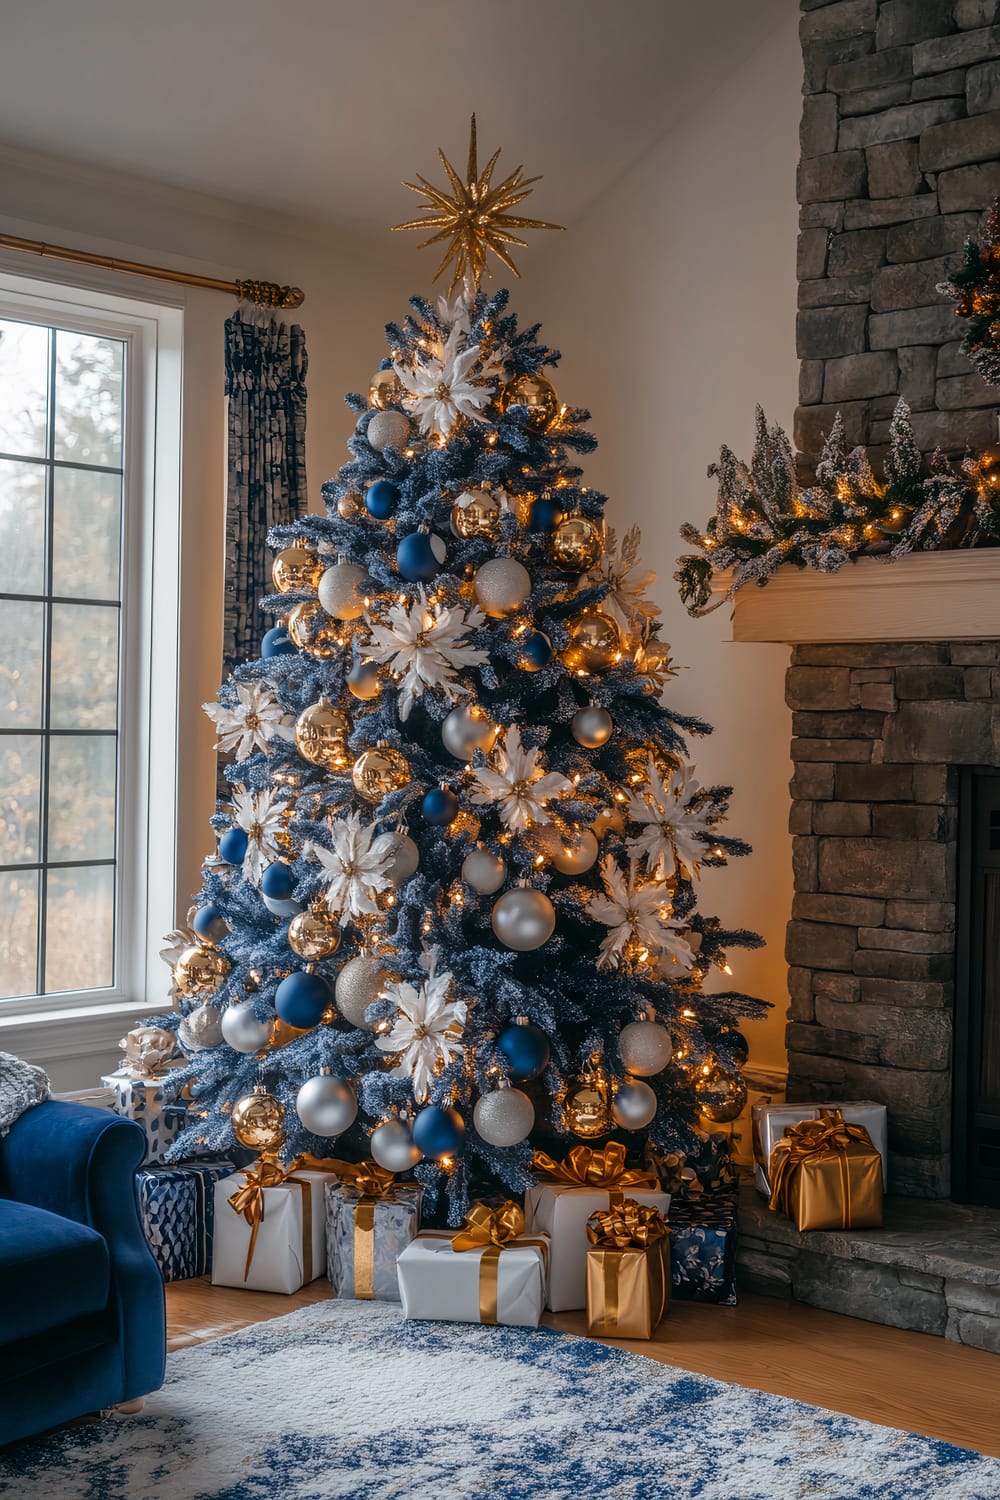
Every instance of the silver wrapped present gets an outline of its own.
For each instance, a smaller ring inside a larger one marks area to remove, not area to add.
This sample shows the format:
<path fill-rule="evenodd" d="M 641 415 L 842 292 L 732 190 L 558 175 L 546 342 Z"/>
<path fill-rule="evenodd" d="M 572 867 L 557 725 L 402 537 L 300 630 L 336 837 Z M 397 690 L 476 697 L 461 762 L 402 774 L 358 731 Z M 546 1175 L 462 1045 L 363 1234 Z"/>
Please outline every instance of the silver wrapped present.
<path fill-rule="evenodd" d="M 399 1301 L 399 1291 L 396 1262 L 399 1255 L 419 1231 L 423 1186 L 416 1184 L 394 1184 L 379 1196 L 366 1195 L 350 1184 L 332 1182 L 327 1193 L 327 1264 L 329 1278 L 336 1296 L 357 1299 Z"/>

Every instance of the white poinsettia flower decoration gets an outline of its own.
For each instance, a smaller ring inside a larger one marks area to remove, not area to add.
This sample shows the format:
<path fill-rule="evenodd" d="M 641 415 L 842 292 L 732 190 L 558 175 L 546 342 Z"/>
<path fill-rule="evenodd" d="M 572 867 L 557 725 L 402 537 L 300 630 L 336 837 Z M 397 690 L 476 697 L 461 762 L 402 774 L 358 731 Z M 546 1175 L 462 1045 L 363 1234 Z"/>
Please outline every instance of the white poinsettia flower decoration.
<path fill-rule="evenodd" d="M 468 644 L 468 632 L 484 623 L 485 618 L 477 608 L 465 610 L 428 605 L 424 589 L 420 588 L 415 602 L 391 605 L 384 622 L 365 615 L 371 634 L 371 641 L 361 646 L 361 654 L 368 660 L 387 665 L 400 679 L 399 717 L 404 722 L 414 706 L 425 690 L 439 691 L 449 702 L 454 702 L 468 690 L 454 680 L 459 669 L 483 664 L 489 659 L 485 652 Z"/>
<path fill-rule="evenodd" d="M 213 721 L 219 738 L 214 748 L 227 752 L 234 751 L 237 760 L 245 760 L 257 750 L 267 752 L 274 738 L 293 739 L 293 721 L 265 683 L 232 683 L 237 697 L 235 705 L 209 701 L 201 706 Z"/>
<path fill-rule="evenodd" d="M 698 875 L 701 861 L 706 851 L 702 835 L 710 833 L 714 819 L 711 807 L 690 805 L 699 789 L 692 767 L 683 764 L 673 770 L 666 785 L 654 763 L 650 761 L 647 767 L 647 784 L 632 794 L 627 806 L 628 816 L 641 827 L 639 834 L 626 840 L 629 853 L 634 859 L 644 861 L 648 873 L 661 880 L 673 875 L 676 865 L 680 864 L 694 876 Z"/>
<path fill-rule="evenodd" d="M 352 812 L 334 822 L 331 830 L 333 849 L 313 844 L 309 852 L 323 868 L 327 888 L 325 900 L 329 911 L 354 917 L 377 913 L 376 896 L 392 886 L 391 869 L 397 841 L 394 833 L 376 834 L 376 823 L 363 824 L 360 813 Z"/>
<path fill-rule="evenodd" d="M 482 806 L 496 804 L 506 827 L 514 832 L 523 832 L 533 824 L 545 824 L 551 821 L 547 805 L 550 800 L 572 789 L 572 783 L 558 772 L 546 771 L 538 748 L 523 747 L 519 727 L 513 726 L 506 730 L 495 748 L 490 767 L 477 768 L 472 772 L 481 789 L 472 793 L 472 802 Z"/>
<path fill-rule="evenodd" d="M 673 919 L 669 890 L 654 881 L 640 881 L 637 865 L 631 862 L 626 875 L 610 854 L 601 861 L 601 874 L 606 894 L 592 896 L 589 907 L 591 915 L 610 930 L 601 943 L 597 966 L 600 971 L 619 968 L 628 945 L 634 938 L 648 953 L 666 955 L 686 971 L 692 967 L 694 954 L 683 929 Z"/>
<path fill-rule="evenodd" d="M 471 325 L 471 300 L 465 288 L 459 288 L 451 299 L 445 292 L 436 299 L 435 308 L 440 325 L 449 332 L 457 328 L 462 334 L 467 334 Z"/>
<path fill-rule="evenodd" d="M 656 573 L 642 567 L 639 558 L 641 535 L 638 527 L 632 527 L 626 532 L 619 546 L 614 529 L 608 529 L 604 551 L 595 566 L 580 579 L 579 589 L 590 589 L 597 586 L 610 585 L 600 605 L 601 610 L 613 616 L 627 634 L 641 631 L 644 623 L 657 617 L 657 607 L 643 596 L 656 580 Z"/>
<path fill-rule="evenodd" d="M 245 878 L 255 886 L 259 886 L 264 868 L 280 858 L 284 852 L 278 837 L 284 832 L 286 819 L 291 806 L 286 794 L 267 789 L 255 793 L 243 788 L 236 788 L 233 793 L 234 823 L 247 834 L 248 844 L 242 867 Z"/>
<path fill-rule="evenodd" d="M 467 1015 L 467 1003 L 448 999 L 453 976 L 449 971 L 437 972 L 436 965 L 432 963 L 426 980 L 417 987 L 402 981 L 389 985 L 383 996 L 397 1006 L 397 1014 L 388 1033 L 377 1038 L 376 1047 L 384 1052 L 401 1054 L 391 1076 L 411 1078 L 415 1102 L 422 1103 L 427 1099 L 439 1068 L 446 1066 L 463 1051 L 461 1038 Z"/>
<path fill-rule="evenodd" d="M 413 366 L 393 365 L 406 391 L 402 404 L 418 419 L 423 432 L 446 440 L 460 418 L 483 420 L 480 413 L 494 395 L 494 387 L 479 371 L 474 379 L 472 373 L 480 357 L 479 345 L 463 346 L 464 332 L 457 324 L 451 330 L 439 357 L 429 352 Z"/>

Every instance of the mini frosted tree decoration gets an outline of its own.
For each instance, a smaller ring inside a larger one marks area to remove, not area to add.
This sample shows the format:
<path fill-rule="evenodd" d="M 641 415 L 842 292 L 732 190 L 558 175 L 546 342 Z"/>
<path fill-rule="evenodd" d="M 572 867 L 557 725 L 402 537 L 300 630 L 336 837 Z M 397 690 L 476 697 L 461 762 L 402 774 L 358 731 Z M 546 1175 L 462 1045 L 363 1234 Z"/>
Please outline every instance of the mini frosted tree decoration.
<path fill-rule="evenodd" d="M 193 947 L 178 933 L 168 949 L 181 1011 L 165 1018 L 191 1056 L 171 1082 L 194 1093 L 191 1122 L 173 1154 L 231 1147 L 231 1109 L 261 1078 L 283 1111 L 284 1157 L 310 1150 L 417 1172 L 430 1208 L 460 1222 L 472 1191 L 520 1192 L 531 1183 L 532 1135 L 594 1140 L 614 1128 L 639 1151 L 648 1137 L 664 1153 L 692 1150 L 703 1112 L 721 1119 L 739 1096 L 746 1049 L 738 1024 L 764 1005 L 725 985 L 731 952 L 761 939 L 700 910 L 698 874 L 749 850 L 723 831 L 731 789 L 694 781 L 685 739 L 708 728 L 659 702 L 671 669 L 633 531 L 618 543 L 604 525 L 605 497 L 585 485 L 577 457 L 594 449 L 584 410 L 560 402 L 550 375 L 560 357 L 508 311 L 506 292 L 481 289 L 488 250 L 508 266 L 526 183 L 519 172 L 492 187 L 495 158 L 480 172 L 474 142 L 464 180 L 446 163 L 451 192 L 425 187 L 432 238 L 445 242 L 452 292 L 436 302 L 413 298 L 410 316 L 387 329 L 388 351 L 366 395 L 347 398 L 357 418 L 348 461 L 323 488 L 326 510 L 273 532 L 275 593 L 262 604 L 279 622 L 265 635 L 261 658 L 241 665 L 208 710 L 233 758 L 226 770 L 232 796 L 213 819 L 219 851 L 207 860 L 193 918 Z"/>
<path fill-rule="evenodd" d="M 990 209 L 981 239 L 970 237 L 965 242 L 963 265 L 938 286 L 938 290 L 955 304 L 955 314 L 968 321 L 961 348 L 987 385 L 1000 385 L 1000 197 Z"/>

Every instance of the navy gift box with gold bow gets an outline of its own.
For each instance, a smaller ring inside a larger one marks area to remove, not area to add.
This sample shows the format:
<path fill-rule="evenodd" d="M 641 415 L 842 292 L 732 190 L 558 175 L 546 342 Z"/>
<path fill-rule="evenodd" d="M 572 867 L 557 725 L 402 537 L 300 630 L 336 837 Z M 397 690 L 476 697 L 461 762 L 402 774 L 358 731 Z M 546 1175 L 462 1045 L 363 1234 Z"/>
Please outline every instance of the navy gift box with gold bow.
<path fill-rule="evenodd" d="M 734 1185 L 725 1185 L 704 1192 L 696 1198 L 673 1200 L 669 1216 L 672 1281 L 672 1293 L 675 1301 L 692 1301 L 729 1306 L 736 1306 L 735 1271 L 738 1188 Z"/>

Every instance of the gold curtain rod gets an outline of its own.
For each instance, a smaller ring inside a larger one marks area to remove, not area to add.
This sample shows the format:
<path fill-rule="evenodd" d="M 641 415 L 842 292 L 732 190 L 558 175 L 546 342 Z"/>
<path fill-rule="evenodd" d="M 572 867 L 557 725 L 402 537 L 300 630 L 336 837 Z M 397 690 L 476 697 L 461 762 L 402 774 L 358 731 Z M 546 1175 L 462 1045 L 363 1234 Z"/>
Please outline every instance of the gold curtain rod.
<path fill-rule="evenodd" d="M 298 308 L 304 303 L 304 293 L 300 288 L 266 281 L 246 280 L 227 281 L 145 264 L 0 233 L 0 249 L 7 249 L 78 264 L 91 266 L 172 283 L 229 293 L 234 296 L 263 306 L 286 309 Z"/>

